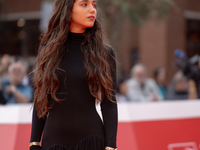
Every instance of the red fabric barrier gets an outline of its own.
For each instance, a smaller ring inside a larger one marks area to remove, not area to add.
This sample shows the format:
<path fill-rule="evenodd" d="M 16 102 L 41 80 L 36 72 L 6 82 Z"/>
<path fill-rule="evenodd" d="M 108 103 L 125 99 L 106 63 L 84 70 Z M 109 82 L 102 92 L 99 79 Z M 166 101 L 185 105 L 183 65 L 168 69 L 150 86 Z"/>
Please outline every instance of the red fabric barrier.
<path fill-rule="evenodd" d="M 31 125 L 32 124 L 0 124 L 0 150 L 28 150 L 30 137 Z"/>
<path fill-rule="evenodd" d="M 200 118 L 196 118 L 192 119 L 171 120 L 155 121 L 147 121 L 139 122 L 123 123 L 119 123 L 118 142 L 118 146 L 119 150 L 174 150 L 199 150 L 199 148 L 197 147 L 200 143 Z M 175 145 L 180 144 L 177 146 Z"/>
<path fill-rule="evenodd" d="M 117 141 L 117 145 L 119 150 L 200 150 L 200 101 L 180 101 L 178 102 L 157 103 L 139 104 L 132 103 L 122 104 L 118 104 L 119 114 L 119 120 Z M 31 128 L 31 121 L 32 111 L 30 111 L 31 105 L 16 105 L 14 106 L 0 106 L 0 150 L 28 150 Z"/>

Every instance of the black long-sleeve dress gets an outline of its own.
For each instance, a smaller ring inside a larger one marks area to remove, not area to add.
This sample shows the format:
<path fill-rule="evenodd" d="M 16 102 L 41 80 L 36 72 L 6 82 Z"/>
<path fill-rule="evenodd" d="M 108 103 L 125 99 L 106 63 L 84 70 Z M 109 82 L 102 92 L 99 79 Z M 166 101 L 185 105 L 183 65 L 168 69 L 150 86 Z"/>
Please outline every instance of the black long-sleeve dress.
<path fill-rule="evenodd" d="M 68 52 L 64 56 L 60 64 L 60 68 L 65 70 L 67 75 L 65 82 L 62 73 L 59 77 L 60 83 L 60 89 L 59 93 L 66 93 L 64 94 L 59 94 L 58 97 L 66 99 L 60 103 L 55 102 L 51 99 L 49 100 L 53 103 L 53 107 L 49 111 L 47 117 L 44 119 L 38 119 L 36 108 L 34 106 L 33 112 L 32 125 L 31 138 L 30 142 L 40 142 L 42 136 L 42 150 L 104 150 L 106 145 L 115 148 L 116 148 L 116 144 L 117 124 L 118 121 L 117 116 L 117 104 L 110 101 L 105 97 L 101 103 L 101 108 L 103 119 L 103 123 L 97 112 L 95 106 L 95 99 L 90 93 L 89 88 L 87 82 L 86 74 L 86 70 L 84 66 L 84 55 L 80 48 L 84 38 L 83 34 L 75 33 L 69 33 L 69 41 Z M 109 57 L 108 61 L 111 66 L 111 75 L 114 83 L 113 88 L 115 91 L 116 87 L 116 64 L 115 60 L 111 57 Z M 110 54 L 115 57 L 114 51 L 110 47 Z M 31 149 L 40 149 L 36 146 L 32 146 Z M 116 101 L 115 97 L 113 95 L 113 101 Z"/>

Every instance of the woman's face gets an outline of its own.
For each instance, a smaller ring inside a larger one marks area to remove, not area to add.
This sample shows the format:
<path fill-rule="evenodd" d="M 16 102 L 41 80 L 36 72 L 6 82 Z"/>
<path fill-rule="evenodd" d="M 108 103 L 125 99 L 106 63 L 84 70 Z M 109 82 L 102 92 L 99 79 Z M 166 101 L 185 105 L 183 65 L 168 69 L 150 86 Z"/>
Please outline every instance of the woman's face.
<path fill-rule="evenodd" d="M 158 75 L 157 79 L 158 77 L 158 82 L 163 83 L 165 82 L 166 78 L 166 70 L 163 68 L 162 67 L 159 71 Z"/>
<path fill-rule="evenodd" d="M 71 15 L 71 19 L 70 30 L 72 32 L 78 33 L 82 33 L 85 32 L 86 28 L 90 28 L 93 27 L 96 17 L 97 13 L 96 6 L 96 1 L 94 0 L 75 0 L 75 3 L 74 3 Z"/>

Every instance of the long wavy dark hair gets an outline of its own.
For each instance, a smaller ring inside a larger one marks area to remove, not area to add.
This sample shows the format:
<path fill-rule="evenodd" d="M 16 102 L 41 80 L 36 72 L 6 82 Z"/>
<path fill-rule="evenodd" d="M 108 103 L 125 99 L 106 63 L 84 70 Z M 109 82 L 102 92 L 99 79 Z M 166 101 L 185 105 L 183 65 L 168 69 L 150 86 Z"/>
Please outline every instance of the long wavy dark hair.
<path fill-rule="evenodd" d="M 35 63 L 34 78 L 36 89 L 34 93 L 34 104 L 36 105 L 37 111 L 39 117 L 44 117 L 47 113 L 50 108 L 49 103 L 49 99 L 50 97 L 57 102 L 61 102 L 61 99 L 57 98 L 57 92 L 60 86 L 59 80 L 57 74 L 58 71 L 60 70 L 59 65 L 63 57 L 66 52 L 66 45 L 68 38 L 70 23 L 70 15 L 72 11 L 75 0 L 55 0 L 53 14 L 49 22 L 47 31 L 42 34 L 41 35 L 40 49 Z M 110 101 L 112 101 L 113 91 L 112 89 L 113 83 L 111 76 L 111 69 L 109 63 L 107 62 L 110 52 L 109 53 L 110 48 L 105 44 L 102 26 L 96 18 L 93 28 L 87 28 L 84 34 L 86 40 L 81 44 L 81 49 L 83 49 L 85 61 L 84 64 L 87 71 L 87 76 L 88 84 L 91 95 L 100 101 L 102 101 L 103 97 L 107 96 Z"/>

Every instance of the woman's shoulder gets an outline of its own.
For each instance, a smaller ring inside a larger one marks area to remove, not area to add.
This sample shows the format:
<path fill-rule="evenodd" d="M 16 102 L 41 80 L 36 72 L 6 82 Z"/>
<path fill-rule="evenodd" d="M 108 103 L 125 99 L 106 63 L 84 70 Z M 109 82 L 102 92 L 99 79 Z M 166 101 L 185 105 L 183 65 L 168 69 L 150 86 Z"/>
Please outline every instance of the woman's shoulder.
<path fill-rule="evenodd" d="M 108 64 L 116 65 L 116 57 L 114 49 L 109 45 L 106 45 L 106 48 L 108 52 L 107 55 L 107 61 L 110 63 Z"/>
<path fill-rule="evenodd" d="M 113 49 L 110 45 L 106 44 L 105 46 L 107 50 L 111 52 L 114 51 Z"/>
<path fill-rule="evenodd" d="M 115 57 L 115 52 L 113 48 L 109 45 L 108 44 L 106 45 L 105 46 L 108 52 L 111 56 Z"/>

